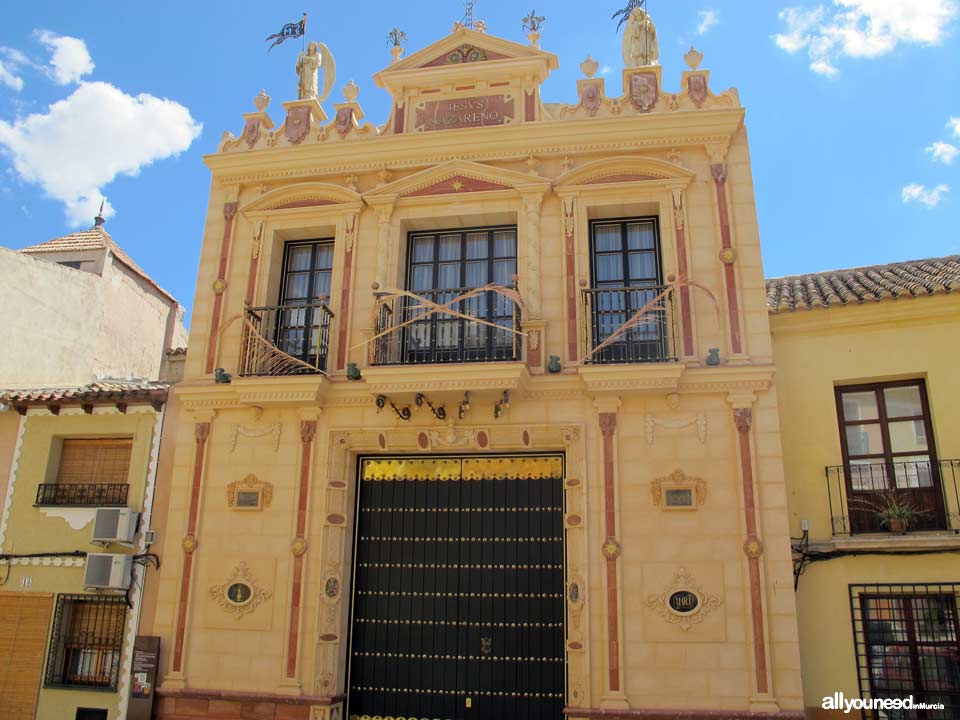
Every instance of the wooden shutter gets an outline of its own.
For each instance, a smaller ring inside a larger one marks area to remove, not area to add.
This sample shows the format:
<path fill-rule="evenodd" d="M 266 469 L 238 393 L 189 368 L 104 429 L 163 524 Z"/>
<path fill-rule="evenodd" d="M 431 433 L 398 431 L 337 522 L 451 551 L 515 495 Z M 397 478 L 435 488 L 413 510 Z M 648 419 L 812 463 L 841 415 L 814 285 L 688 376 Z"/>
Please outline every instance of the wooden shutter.
<path fill-rule="evenodd" d="M 122 484 L 127 482 L 133 441 L 129 438 L 111 438 L 83 439 L 69 438 L 63 440 L 58 477 L 58 482 L 72 484 Z"/>
<path fill-rule="evenodd" d="M 51 597 L 0 594 L 0 697 L 0 705 L 5 720 L 34 720 L 39 689 L 42 677 L 44 653 L 53 601 Z"/>

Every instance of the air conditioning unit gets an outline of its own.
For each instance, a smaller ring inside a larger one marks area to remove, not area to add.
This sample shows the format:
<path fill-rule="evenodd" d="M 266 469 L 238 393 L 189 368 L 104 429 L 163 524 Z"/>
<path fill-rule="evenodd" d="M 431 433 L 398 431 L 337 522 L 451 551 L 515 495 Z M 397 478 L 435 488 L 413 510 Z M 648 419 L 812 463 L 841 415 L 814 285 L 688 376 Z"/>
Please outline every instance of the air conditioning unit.
<path fill-rule="evenodd" d="M 128 508 L 97 508 L 95 517 L 92 541 L 96 543 L 117 543 L 132 544 L 137 531 L 139 513 Z"/>
<path fill-rule="evenodd" d="M 132 556 L 121 554 L 104 554 L 92 553 L 87 555 L 84 579 L 84 588 L 127 590 L 131 584 L 132 570 Z"/>

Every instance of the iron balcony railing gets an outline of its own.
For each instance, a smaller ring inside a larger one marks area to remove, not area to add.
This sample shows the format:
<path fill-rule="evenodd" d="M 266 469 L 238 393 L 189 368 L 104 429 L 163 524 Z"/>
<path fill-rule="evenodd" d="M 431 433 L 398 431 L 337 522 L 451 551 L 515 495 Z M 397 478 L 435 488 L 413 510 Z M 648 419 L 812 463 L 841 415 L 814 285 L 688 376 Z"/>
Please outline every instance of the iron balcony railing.
<path fill-rule="evenodd" d="M 844 466 L 826 466 L 825 471 L 833 535 L 850 535 L 888 531 L 880 522 L 878 508 L 891 499 L 908 503 L 919 511 L 910 526 L 909 530 L 949 530 L 960 533 L 960 460 L 925 461 L 855 464 Z"/>
<path fill-rule="evenodd" d="M 417 298 L 399 297 L 382 305 L 379 313 L 375 334 L 386 333 L 374 341 L 372 360 L 373 365 L 406 365 L 520 360 L 522 351 L 520 307 L 513 300 L 493 290 L 486 290 L 450 306 L 454 312 L 491 323 L 497 327 L 441 312 L 431 312 Z M 443 305 L 468 292 L 471 287 L 417 291 L 417 295 L 432 302 Z"/>
<path fill-rule="evenodd" d="M 111 506 L 126 506 L 129 487 L 126 483 L 111 484 L 47 483 L 39 485 L 35 505 Z"/>
<path fill-rule="evenodd" d="M 246 319 L 239 372 L 241 376 L 270 376 L 320 373 L 326 371 L 331 320 L 334 316 L 325 302 L 249 308 L 246 311 Z"/>
<path fill-rule="evenodd" d="M 603 287 L 582 290 L 587 346 L 586 362 L 597 364 L 664 362 L 677 360 L 674 342 L 677 332 L 672 289 L 667 286 L 650 286 L 646 287 Z M 646 311 L 626 328 L 623 327 L 645 307 Z"/>

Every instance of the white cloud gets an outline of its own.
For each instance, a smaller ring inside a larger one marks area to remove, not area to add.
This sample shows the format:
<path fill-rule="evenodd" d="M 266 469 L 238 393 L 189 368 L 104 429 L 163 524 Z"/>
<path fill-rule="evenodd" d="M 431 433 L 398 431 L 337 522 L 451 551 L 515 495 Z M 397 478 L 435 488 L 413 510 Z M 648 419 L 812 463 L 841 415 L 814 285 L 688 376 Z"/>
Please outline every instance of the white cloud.
<path fill-rule="evenodd" d="M 950 191 L 950 187 L 944 184 L 929 189 L 922 185 L 913 183 L 906 186 L 902 189 L 902 201 L 905 203 L 918 202 L 930 209 L 935 208 L 940 202 L 945 194 Z"/>
<path fill-rule="evenodd" d="M 697 35 L 703 35 L 719 23 L 719 16 L 718 12 L 712 9 L 708 9 L 699 11 L 699 23 L 697 29 Z"/>
<path fill-rule="evenodd" d="M 774 40 L 781 49 L 791 54 L 807 49 L 813 71 L 832 77 L 837 73 L 836 60 L 842 57 L 875 58 L 891 52 L 900 44 L 937 45 L 945 38 L 950 23 L 958 16 L 958 0 L 833 0 L 832 6 L 819 5 L 815 8 L 789 7 L 780 12 L 779 17 L 786 25 L 786 32 L 774 35 Z"/>
<path fill-rule="evenodd" d="M 601 69 L 600 71 L 600 75 L 603 76 L 610 74 L 613 70 L 613 68 L 612 67 L 608 65 L 604 65 Z"/>
<path fill-rule="evenodd" d="M 70 96 L 49 106 L 45 113 L 32 114 L 12 122 L 0 121 L 0 146 L 8 154 L 17 173 L 25 181 L 40 185 L 48 195 L 64 203 L 68 222 L 73 226 L 89 224 L 103 198 L 101 189 L 119 175 L 132 176 L 155 161 L 176 155 L 188 148 L 202 131 L 202 125 L 193 119 L 188 109 L 175 101 L 144 94 L 132 96 L 105 82 L 83 82 Z M 113 214 L 112 208 L 106 206 L 105 217 Z"/>
<path fill-rule="evenodd" d="M 13 48 L 5 47 L 0 47 L 0 84 L 4 85 L 18 92 L 23 89 L 24 82 L 19 72 L 22 67 L 30 63 L 23 53 Z"/>
<path fill-rule="evenodd" d="M 37 37 L 51 52 L 49 73 L 58 84 L 65 85 L 77 82 L 84 76 L 92 72 L 95 66 L 83 40 L 68 36 L 60 36 L 48 31 L 37 31 Z"/>
<path fill-rule="evenodd" d="M 947 124 L 947 128 L 952 130 L 954 136 L 960 138 L 960 117 L 951 117 Z"/>
<path fill-rule="evenodd" d="M 934 161 L 938 161 L 947 165 L 951 165 L 960 152 L 960 148 L 949 143 L 939 141 L 935 141 L 932 145 L 926 148 L 925 152 L 931 154 Z"/>

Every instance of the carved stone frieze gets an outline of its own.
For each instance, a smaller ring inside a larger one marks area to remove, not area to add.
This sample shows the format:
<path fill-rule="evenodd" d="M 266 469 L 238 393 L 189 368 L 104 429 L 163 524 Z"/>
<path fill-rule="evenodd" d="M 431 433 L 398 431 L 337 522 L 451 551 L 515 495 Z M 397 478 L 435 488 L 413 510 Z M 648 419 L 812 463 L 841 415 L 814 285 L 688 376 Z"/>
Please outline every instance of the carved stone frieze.
<path fill-rule="evenodd" d="M 675 430 L 684 429 L 691 426 L 695 426 L 698 438 L 700 443 L 705 444 L 707 437 L 707 419 L 705 414 L 699 414 L 693 417 L 685 419 L 664 419 L 658 418 L 651 414 L 644 415 L 644 431 L 646 442 L 651 445 L 655 442 L 655 428 L 660 427 L 666 429 Z"/>
<path fill-rule="evenodd" d="M 271 435 L 273 439 L 273 450 L 277 451 L 279 445 L 282 429 L 282 423 L 277 423 L 262 427 L 252 426 L 243 426 L 239 424 L 234 424 L 232 428 L 231 435 L 230 448 L 231 452 L 236 450 L 238 439 L 241 436 L 248 438 L 256 438 Z"/>

